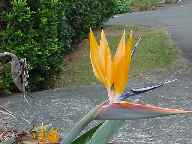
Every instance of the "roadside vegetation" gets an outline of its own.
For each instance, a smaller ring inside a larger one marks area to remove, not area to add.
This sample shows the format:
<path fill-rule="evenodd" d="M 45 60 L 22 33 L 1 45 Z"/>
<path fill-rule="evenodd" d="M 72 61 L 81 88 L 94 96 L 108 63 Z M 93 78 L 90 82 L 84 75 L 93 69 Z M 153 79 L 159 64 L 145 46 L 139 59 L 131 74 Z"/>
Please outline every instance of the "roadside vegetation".
<path fill-rule="evenodd" d="M 29 65 L 29 73 L 30 77 L 29 82 L 29 90 L 40 90 L 49 88 L 49 84 L 50 78 L 57 77 L 57 74 L 61 71 L 67 75 L 69 74 L 68 69 L 74 65 L 67 60 L 72 55 L 76 55 L 86 50 L 77 49 L 77 45 L 87 45 L 81 40 L 86 37 L 90 27 L 93 29 L 97 29 L 107 19 L 116 14 L 134 11 L 135 10 L 139 11 L 152 9 L 158 4 L 160 0 L 8 0 L 10 1 L 2 0 L 0 2 L 0 52 L 4 52 L 6 51 L 14 53 L 19 57 L 26 58 Z M 13 83 L 10 72 L 10 66 L 5 65 L 0 65 L 0 92 L 5 91 L 6 93 L 17 92 L 17 90 Z M 106 28 L 109 30 L 109 38 L 112 44 L 116 45 L 119 36 L 117 33 L 115 37 L 110 37 L 114 30 L 119 34 L 121 30 Z M 148 47 L 149 43 L 155 47 L 156 42 L 147 43 L 148 40 L 144 42 L 143 47 Z M 152 33 L 146 32 L 145 37 L 153 38 Z M 158 40 L 160 45 L 164 45 L 168 41 Z M 76 73 L 70 72 L 72 78 L 78 77 Z M 144 64 L 142 69 L 146 69 L 151 66 Z M 71 57 L 72 61 L 77 61 L 78 57 Z M 71 78 L 70 75 L 64 83 L 69 82 Z M 165 59 L 160 59 L 164 64 Z M 156 33 L 153 35 L 161 35 Z M 162 36 L 159 36 L 161 40 Z M 82 71 L 80 69 L 76 71 Z M 155 30 L 149 31 L 154 32 Z M 63 63 L 63 58 L 64 60 L 64 66 Z"/>
<path fill-rule="evenodd" d="M 140 11 L 153 10 L 160 6 L 162 6 L 164 4 L 172 4 L 177 2 L 177 0 L 114 0 L 115 5 L 114 10 L 115 14 L 128 13 L 126 12 Z"/>
<path fill-rule="evenodd" d="M 141 11 L 155 9 L 155 7 L 159 5 L 160 1 L 161 0 L 114 0 L 115 2 L 116 7 L 115 8 L 115 13 L 119 14 L 122 13 L 136 11 Z"/>
<path fill-rule="evenodd" d="M 30 90 L 37 90 L 44 89 L 48 88 L 48 81 L 50 76 L 55 75 L 60 71 L 60 67 L 63 62 L 63 57 L 75 50 L 73 45 L 78 44 L 81 39 L 86 36 L 90 26 L 94 28 L 100 25 L 106 19 L 113 15 L 113 10 L 114 6 L 112 0 L 71 0 L 12 0 L 6 1 L 2 0 L 0 4 L 0 52 L 6 51 L 11 52 L 15 54 L 19 57 L 26 58 L 29 65 L 29 73 L 30 77 L 29 82 L 30 86 Z M 14 91 L 16 90 L 12 81 L 10 71 L 10 66 L 3 66 L 0 77 L 0 89 L 7 91 Z"/>

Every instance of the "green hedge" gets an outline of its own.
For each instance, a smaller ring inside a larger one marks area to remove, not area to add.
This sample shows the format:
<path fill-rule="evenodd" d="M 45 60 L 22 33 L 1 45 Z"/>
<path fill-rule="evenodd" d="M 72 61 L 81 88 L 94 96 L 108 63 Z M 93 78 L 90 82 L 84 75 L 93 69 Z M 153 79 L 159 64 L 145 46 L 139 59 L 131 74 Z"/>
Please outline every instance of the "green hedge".
<path fill-rule="evenodd" d="M 133 11 L 141 11 L 148 10 L 153 8 L 157 5 L 159 4 L 160 0 L 114 0 L 115 7 L 114 8 L 114 13 L 117 14 L 125 13 Z"/>
<path fill-rule="evenodd" d="M 114 7 L 114 12 L 115 14 L 119 14 L 129 12 L 131 11 L 131 7 L 132 1 L 135 1 L 133 0 L 114 0 L 115 8 Z"/>
<path fill-rule="evenodd" d="M 58 20 L 57 13 L 57 9 L 59 5 L 59 2 L 55 0 L 56 1 L 50 0 L 42 1 L 38 11 L 32 11 L 28 5 L 26 0 L 13 0 L 11 4 L 11 8 L 7 11 L 2 13 L 2 19 L 6 22 L 6 26 L 1 33 L 2 34 L 0 38 L 1 46 L 1 52 L 6 51 L 11 52 L 21 57 L 25 57 L 30 65 L 30 83 L 33 89 L 40 88 L 45 88 L 46 85 L 43 83 L 47 80 L 50 73 L 55 71 L 56 66 L 57 62 L 60 62 L 62 58 L 61 55 L 62 51 L 58 37 L 57 39 L 58 34 L 58 30 L 57 26 Z M 8 76 L 4 81 L 5 88 L 11 89 L 12 85 L 6 83 L 12 82 Z M 38 14 L 39 19 L 38 26 L 34 27 L 36 23 L 34 21 L 34 13 Z M 7 73 L 6 69 L 4 73 Z"/>
<path fill-rule="evenodd" d="M 99 26 L 102 22 L 113 14 L 113 10 L 114 6 L 112 0 L 42 0 L 12 0 L 8 10 L 0 12 L 0 22 L 3 23 L 2 29 L 0 29 L 0 52 L 8 51 L 13 53 L 21 57 L 26 57 L 30 67 L 30 79 L 29 83 L 30 85 L 30 89 L 35 90 L 44 89 L 48 87 L 47 83 L 46 83 L 50 76 L 56 74 L 60 69 L 61 64 L 63 61 L 63 56 L 73 50 L 73 45 L 75 44 L 86 35 L 88 31 L 90 26 L 93 27 Z M 10 78 L 9 67 L 4 69 L 4 71 L 1 75 L 7 75 L 1 79 L 0 84 L 0 89 L 12 90 L 13 86 L 11 78 Z"/>
<path fill-rule="evenodd" d="M 77 38 L 77 39 L 85 35 L 88 31 L 91 26 L 93 28 L 99 25 L 107 18 L 113 15 L 114 10 L 114 6 L 115 6 L 112 0 L 66 0 L 67 6 L 65 12 L 66 18 L 67 18 L 69 23 L 75 31 L 75 37 L 73 38 Z"/>

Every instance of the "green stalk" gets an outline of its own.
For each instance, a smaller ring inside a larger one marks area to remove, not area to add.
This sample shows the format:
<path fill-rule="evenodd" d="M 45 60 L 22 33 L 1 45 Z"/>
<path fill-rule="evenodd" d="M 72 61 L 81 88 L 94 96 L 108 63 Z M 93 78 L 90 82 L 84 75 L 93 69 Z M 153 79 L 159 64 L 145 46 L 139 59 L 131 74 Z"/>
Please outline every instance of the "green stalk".
<path fill-rule="evenodd" d="M 104 144 L 108 143 L 109 139 L 111 139 L 114 134 L 118 132 L 120 128 L 124 123 L 126 121 L 122 120 L 107 120 L 104 122 L 105 123 L 101 125 L 93 135 L 92 138 L 85 144 Z"/>
<path fill-rule="evenodd" d="M 94 120 L 97 115 L 97 112 L 98 114 L 100 108 L 102 105 L 102 104 L 93 109 L 84 116 L 71 130 L 63 139 L 61 143 L 64 144 L 71 144 L 73 141 L 80 133 L 84 128 L 86 126 L 93 120 Z"/>

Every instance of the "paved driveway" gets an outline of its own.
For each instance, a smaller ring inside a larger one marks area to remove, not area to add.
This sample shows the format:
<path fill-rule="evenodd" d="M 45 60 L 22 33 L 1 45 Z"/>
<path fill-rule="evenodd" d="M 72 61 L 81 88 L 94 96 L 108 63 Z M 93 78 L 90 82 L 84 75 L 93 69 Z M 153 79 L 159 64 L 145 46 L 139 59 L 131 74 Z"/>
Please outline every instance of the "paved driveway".
<path fill-rule="evenodd" d="M 30 100 L 31 106 L 24 102 L 22 95 L 18 95 L 6 97 L 0 99 L 0 104 L 3 105 L 13 112 L 18 116 L 18 120 L 5 115 L 0 115 L 0 127 L 5 126 L 6 122 L 11 127 L 15 127 L 22 130 L 22 129 L 31 128 L 32 124 L 37 124 L 42 122 L 50 124 L 55 127 L 59 127 L 63 134 L 67 133 L 74 124 L 75 123 L 92 108 L 97 104 L 101 102 L 102 99 L 106 98 L 106 94 L 105 90 L 101 87 L 97 85 L 90 86 L 84 86 L 78 87 L 44 91 L 32 93 Z M 126 121 L 125 126 L 123 126 L 118 134 L 114 136 L 113 140 L 113 144 L 192 144 L 192 116 L 172 116 L 170 117 L 156 118 L 148 120 L 144 120 Z M 147 103 L 154 104 L 164 107 L 176 108 L 183 107 L 186 109 L 192 109 L 192 88 L 191 90 L 192 84 L 191 77 L 186 76 L 184 77 L 178 74 L 176 77 L 180 79 L 176 83 L 137 97 L 139 101 Z M 135 87 L 142 86 L 146 84 L 142 79 L 135 81 L 130 81 L 129 86 Z M 26 123 L 24 120 L 19 118 L 22 117 L 29 121 L 31 124 Z M 95 122 L 91 123 L 95 125 Z"/>
<path fill-rule="evenodd" d="M 159 26 L 166 26 L 172 37 L 176 42 L 177 46 L 183 50 L 184 54 L 184 56 L 192 62 L 192 1 L 190 0 L 189 2 L 189 0 L 182 6 L 179 5 L 168 8 L 163 8 L 155 11 L 139 12 L 117 15 L 109 20 L 106 24 L 107 25 L 123 25 L 136 24 L 140 25 Z"/>

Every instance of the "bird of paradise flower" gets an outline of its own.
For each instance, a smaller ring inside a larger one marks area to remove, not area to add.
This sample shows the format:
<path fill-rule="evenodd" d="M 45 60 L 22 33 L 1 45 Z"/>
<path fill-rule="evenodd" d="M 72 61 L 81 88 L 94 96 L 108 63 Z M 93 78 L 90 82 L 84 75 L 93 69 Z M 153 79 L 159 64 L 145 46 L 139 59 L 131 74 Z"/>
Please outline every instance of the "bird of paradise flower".
<path fill-rule="evenodd" d="M 128 40 L 126 37 L 125 30 L 117 48 L 115 55 L 112 57 L 108 43 L 105 34 L 102 29 L 100 39 L 99 45 L 96 39 L 92 30 L 90 29 L 89 37 L 90 53 L 90 58 L 94 74 L 99 81 L 103 84 L 107 91 L 108 97 L 107 101 L 104 102 L 89 112 L 86 116 L 81 119 L 69 133 L 69 134 L 64 137 L 63 142 L 65 144 L 70 144 L 83 128 L 94 119 L 99 120 L 128 120 L 149 118 L 160 117 L 170 115 L 182 114 L 191 113 L 192 111 L 187 111 L 180 109 L 175 109 L 163 108 L 156 106 L 148 104 L 144 104 L 136 103 L 126 100 L 129 94 L 123 93 L 126 87 L 128 82 L 128 75 L 130 67 L 131 61 L 132 56 L 138 43 L 134 45 L 133 34 L 132 30 L 129 34 Z M 140 90 L 134 92 L 144 92 L 163 85 L 161 84 L 156 86 Z"/>
<path fill-rule="evenodd" d="M 99 46 L 91 29 L 89 37 L 90 44 L 90 57 L 93 69 L 95 75 L 104 85 L 107 90 L 109 103 L 104 105 L 102 111 L 98 114 L 97 119 L 106 119 L 107 116 L 109 120 L 110 119 L 126 119 L 130 118 L 132 119 L 140 117 L 141 118 L 146 118 L 148 117 L 147 113 L 149 112 L 149 115 L 154 114 L 154 116 L 161 115 L 173 114 L 178 113 L 185 113 L 189 111 L 182 111 L 184 110 L 172 109 L 162 108 L 154 106 L 147 104 L 140 104 L 129 102 L 130 101 L 119 100 L 119 96 L 120 98 L 128 82 L 128 72 L 129 72 L 132 55 L 132 51 L 134 46 L 133 43 L 133 34 L 131 30 L 127 41 L 126 42 L 125 30 L 124 32 L 117 49 L 115 56 L 112 58 L 107 40 L 104 32 L 102 29 L 100 42 Z M 133 111 L 131 116 L 127 111 Z"/>

